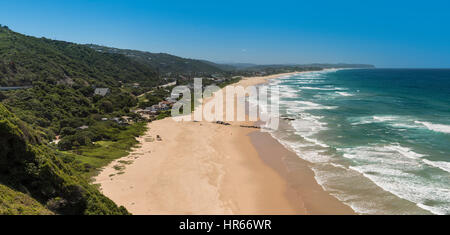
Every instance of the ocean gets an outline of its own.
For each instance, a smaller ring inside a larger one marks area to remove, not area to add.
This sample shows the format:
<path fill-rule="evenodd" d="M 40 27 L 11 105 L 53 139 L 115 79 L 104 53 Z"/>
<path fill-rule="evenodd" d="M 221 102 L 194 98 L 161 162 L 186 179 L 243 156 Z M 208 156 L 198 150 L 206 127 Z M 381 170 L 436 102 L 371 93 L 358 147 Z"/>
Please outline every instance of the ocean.
<path fill-rule="evenodd" d="M 309 162 L 319 184 L 328 192 L 361 214 L 450 214 L 450 70 L 414 69 L 350 69 L 348 70 L 331 70 L 286 76 L 271 80 L 266 86 L 279 89 L 280 115 L 286 119 L 279 129 L 271 132 L 272 136 L 285 146 L 298 154 L 298 156 Z"/>

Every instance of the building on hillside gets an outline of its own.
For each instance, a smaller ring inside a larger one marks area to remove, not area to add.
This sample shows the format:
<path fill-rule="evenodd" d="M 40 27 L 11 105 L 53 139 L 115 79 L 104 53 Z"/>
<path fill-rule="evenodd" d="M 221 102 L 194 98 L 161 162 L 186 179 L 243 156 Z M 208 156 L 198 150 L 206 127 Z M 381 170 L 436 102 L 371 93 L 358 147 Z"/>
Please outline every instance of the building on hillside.
<path fill-rule="evenodd" d="M 150 107 L 148 107 L 144 110 L 150 115 L 155 115 L 159 113 L 161 109 L 160 108 L 158 105 L 154 105 Z"/>
<path fill-rule="evenodd" d="M 143 115 L 141 114 L 150 115 L 155 115 L 159 114 L 160 111 L 159 106 L 155 105 L 154 106 L 148 107 L 142 110 L 138 110 L 138 112 L 136 113 Z"/>
<path fill-rule="evenodd" d="M 120 118 L 124 121 L 123 122 L 130 124 L 133 123 L 133 118 L 132 118 L 128 116 L 123 116 Z"/>
<path fill-rule="evenodd" d="M 94 95 L 106 96 L 107 95 L 110 93 L 110 89 L 108 88 L 96 88 L 94 92 Z"/>
<path fill-rule="evenodd" d="M 146 109 L 148 110 L 148 109 L 153 112 L 157 111 L 156 112 L 162 111 L 161 110 L 161 106 L 159 105 L 154 105 Z"/>
<path fill-rule="evenodd" d="M 164 110 L 165 111 L 170 109 L 173 105 L 173 103 L 168 101 L 163 101 L 159 103 L 160 110 Z"/>

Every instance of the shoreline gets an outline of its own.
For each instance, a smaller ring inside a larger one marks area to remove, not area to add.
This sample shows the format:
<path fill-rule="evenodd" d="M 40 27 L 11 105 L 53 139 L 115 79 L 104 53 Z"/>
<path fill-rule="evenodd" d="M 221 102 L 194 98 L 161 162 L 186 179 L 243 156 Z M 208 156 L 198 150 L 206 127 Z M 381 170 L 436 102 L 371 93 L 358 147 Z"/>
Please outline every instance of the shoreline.
<path fill-rule="evenodd" d="M 255 131 L 249 134 L 252 144 L 257 150 L 260 158 L 269 166 L 285 179 L 288 184 L 287 191 L 287 197 L 293 204 L 297 204 L 301 203 L 306 215 L 353 215 L 357 214 L 351 207 L 345 204 L 324 190 L 320 184 L 315 180 L 315 174 L 311 168 L 309 163 L 301 158 L 287 147 L 283 145 L 275 138 L 271 134 Z M 307 73 L 312 71 L 307 71 L 303 72 L 297 72 L 278 74 L 273 76 L 257 77 L 258 81 L 250 85 L 260 85 L 269 82 L 269 80 L 291 75 L 302 73 Z M 323 71 L 336 70 L 332 68 L 320 70 Z M 274 155 L 279 155 L 276 157 L 271 157 Z"/>
<path fill-rule="evenodd" d="M 328 193 L 319 185 L 315 179 L 314 174 L 308 162 L 298 157 L 297 154 L 288 149 L 280 143 L 268 133 L 256 132 L 252 132 L 250 136 L 252 143 L 256 148 L 261 159 L 281 176 L 287 183 L 287 198 L 293 203 L 301 203 L 306 215 L 353 215 L 357 213 L 350 207 L 346 205 Z M 272 156 L 279 155 L 276 157 Z"/>
<path fill-rule="evenodd" d="M 287 215 L 322 214 L 356 214 L 353 210 L 323 190 L 314 178 L 314 174 L 306 162 L 282 145 L 268 133 L 239 127 L 244 122 L 233 122 L 231 126 L 224 126 L 206 122 L 176 122 L 169 118 L 151 123 L 145 136 L 139 138 L 140 147 L 134 150 L 128 157 L 114 161 L 95 178 L 96 183 L 101 185 L 102 192 L 118 204 L 124 206 L 133 214 L 176 215 L 191 214 L 262 214 L 283 214 Z M 249 86 L 265 83 L 270 79 L 300 73 L 296 72 L 259 77 L 251 77 L 245 78 L 235 85 Z M 157 135 L 162 136 L 162 141 L 154 140 Z M 254 125 L 253 121 L 244 123 Z"/>

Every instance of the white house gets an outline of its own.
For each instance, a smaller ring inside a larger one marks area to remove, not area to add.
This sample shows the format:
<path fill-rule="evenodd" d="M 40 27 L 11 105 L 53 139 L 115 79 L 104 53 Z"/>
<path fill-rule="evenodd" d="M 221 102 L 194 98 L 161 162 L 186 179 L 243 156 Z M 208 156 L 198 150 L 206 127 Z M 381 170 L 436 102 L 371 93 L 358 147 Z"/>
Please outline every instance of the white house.
<path fill-rule="evenodd" d="M 108 88 L 96 88 L 94 92 L 94 96 L 95 95 L 105 96 L 110 93 L 110 89 Z"/>

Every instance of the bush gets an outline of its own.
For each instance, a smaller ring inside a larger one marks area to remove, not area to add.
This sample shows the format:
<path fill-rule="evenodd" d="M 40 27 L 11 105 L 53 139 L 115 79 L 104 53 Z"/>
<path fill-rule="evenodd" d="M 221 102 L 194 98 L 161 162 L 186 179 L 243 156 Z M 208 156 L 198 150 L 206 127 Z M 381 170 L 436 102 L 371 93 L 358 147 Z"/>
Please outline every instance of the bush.
<path fill-rule="evenodd" d="M 100 109 L 104 110 L 103 111 L 103 112 L 108 113 L 112 113 L 114 110 L 113 104 L 109 101 L 105 100 L 107 101 L 103 101 L 100 105 Z"/>
<path fill-rule="evenodd" d="M 65 136 L 74 135 L 76 133 L 76 129 L 75 129 L 71 127 L 65 127 L 61 129 L 60 134 L 60 135 L 64 137 Z"/>
<path fill-rule="evenodd" d="M 7 96 L 2 92 L 0 92 L 0 102 L 7 98 Z"/>

